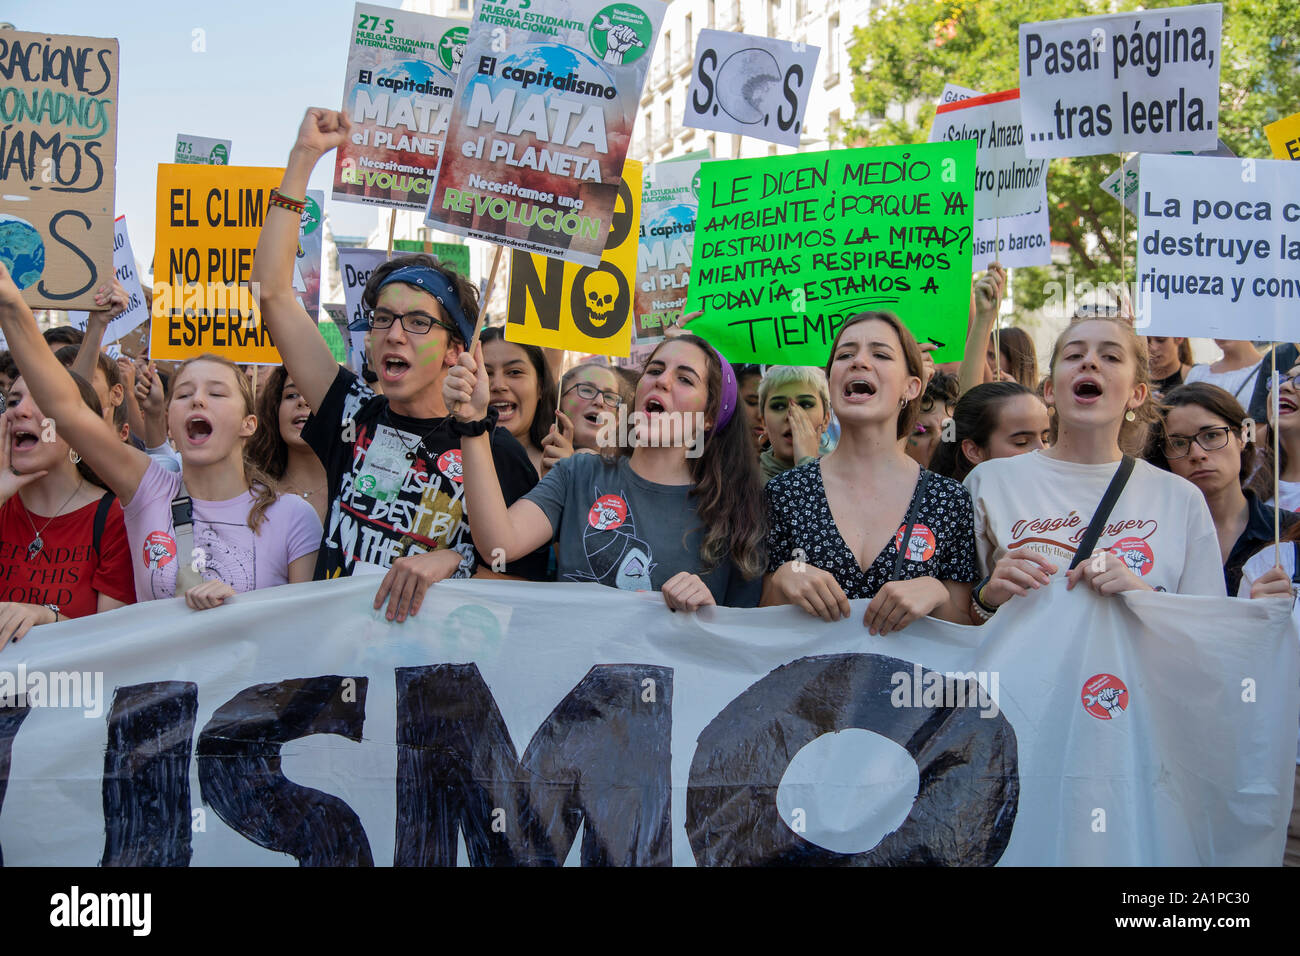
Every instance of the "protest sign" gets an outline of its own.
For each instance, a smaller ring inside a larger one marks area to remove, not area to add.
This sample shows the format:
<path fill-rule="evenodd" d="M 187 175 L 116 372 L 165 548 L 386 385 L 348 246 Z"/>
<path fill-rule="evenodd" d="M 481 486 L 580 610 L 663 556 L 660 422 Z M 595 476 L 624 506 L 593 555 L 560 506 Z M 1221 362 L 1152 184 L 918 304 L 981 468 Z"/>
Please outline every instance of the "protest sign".
<path fill-rule="evenodd" d="M 962 358 L 969 310 L 975 142 L 962 142 L 835 150 L 755 159 L 717 160 L 701 165 L 700 202 L 686 311 L 705 311 L 691 326 L 732 361 L 822 366 L 838 329 L 853 313 L 881 309 L 894 311 L 922 342 L 930 338 L 943 344 L 933 355 L 938 363 Z"/>
<path fill-rule="evenodd" d="M 1051 265 L 1051 236 L 1046 189 L 1044 185 L 1037 209 L 1023 215 L 999 219 L 975 220 L 972 265 L 976 271 L 981 271 L 993 260 L 1008 268 Z"/>
<path fill-rule="evenodd" d="M 1295 320 L 1300 304 L 1300 164 L 1277 160 L 1166 156 L 1150 154 L 1142 156 L 1136 302 L 1138 326 L 1150 335 L 1282 341 L 1295 339 Z"/>
<path fill-rule="evenodd" d="M 976 90 L 951 83 L 945 83 L 944 87 L 939 100 L 940 104 L 952 103 L 985 95 Z"/>
<path fill-rule="evenodd" d="M 128 307 L 109 323 L 102 340 L 105 345 L 116 342 L 150 318 L 150 304 L 146 299 L 137 270 L 135 259 L 129 238 L 125 216 L 118 216 L 115 222 L 113 259 L 116 280 L 122 285 L 128 299 Z M 69 322 L 84 333 L 89 315 L 86 311 L 69 311 Z"/>
<path fill-rule="evenodd" d="M 155 254 L 150 357 L 159 361 L 177 361 L 204 353 L 218 354 L 238 363 L 279 364 L 281 360 L 267 328 L 263 326 L 250 281 L 255 250 L 269 205 L 269 193 L 282 182 L 282 168 L 162 164 L 158 165 Z"/>
<path fill-rule="evenodd" d="M 666 6 L 661 0 L 609 3 L 605 0 L 535 0 L 526 10 L 484 0 L 476 8 L 463 70 L 459 74 L 444 156 L 426 213 L 429 226 L 597 269 L 609 233 L 621 175 L 650 58 Z"/>
<path fill-rule="evenodd" d="M 418 612 L 399 625 L 372 608 L 377 578 L 356 577 L 258 590 L 196 615 L 179 600 L 154 601 L 45 627 L 52 632 L 4 649 L 0 694 L 23 705 L 0 708 L 0 847 L 9 866 L 519 865 L 1088 866 L 1277 866 L 1282 860 L 1294 775 L 1300 671 L 1289 600 L 1210 598 L 1143 592 L 1102 596 L 1058 582 L 1015 601 L 978 629 L 925 618 L 888 637 L 871 636 L 861 624 L 867 600 L 854 601 L 848 618 L 828 625 L 793 607 L 671 614 L 657 593 L 635 594 L 595 584 L 446 580 L 429 589 Z M 1251 676 L 1252 702 L 1242 705 L 1242 675 Z"/>
<path fill-rule="evenodd" d="M 231 141 L 177 133 L 174 162 L 178 164 L 229 165 L 230 157 Z"/>
<path fill-rule="evenodd" d="M 624 167 L 616 203 L 610 221 L 608 242 L 598 268 L 517 251 L 512 252 L 506 330 L 507 341 L 580 352 L 619 356 L 628 356 L 631 341 L 642 187 L 641 163 L 629 159 Z"/>
<path fill-rule="evenodd" d="M 441 264 L 449 267 L 466 278 L 470 278 L 470 255 L 468 246 L 463 243 L 434 242 L 415 240 L 396 240 L 393 247 L 397 251 L 411 253 L 426 253 L 431 255 Z"/>
<path fill-rule="evenodd" d="M 350 366 L 349 357 L 349 330 L 347 325 L 345 305 L 338 303 L 323 303 L 320 308 L 325 312 L 326 320 L 319 322 L 318 326 L 336 361 Z"/>
<path fill-rule="evenodd" d="M 0 256 L 27 304 L 36 309 L 94 309 L 94 293 L 112 274 L 118 87 L 118 40 L 32 33 L 0 29 L 0 203 Z"/>
<path fill-rule="evenodd" d="M 359 372 L 365 358 L 367 337 L 369 333 L 368 321 L 362 302 L 362 294 L 372 271 L 388 259 L 386 251 L 362 248 L 342 248 L 337 251 L 343 288 L 350 366 Z"/>
<path fill-rule="evenodd" d="M 1046 159 L 1031 160 L 1026 157 L 1023 142 L 1018 89 L 940 104 L 930 131 L 929 142 L 950 142 L 972 138 L 977 144 L 977 162 L 974 199 L 974 218 L 978 220 L 1022 215 L 1038 208 L 1045 185 L 1048 163 Z"/>
<path fill-rule="evenodd" d="M 307 190 L 304 210 L 301 217 L 298 246 L 295 260 L 294 289 L 300 303 L 314 321 L 318 319 L 320 299 L 321 269 L 323 245 L 323 214 L 324 192 L 320 190 Z"/>
<path fill-rule="evenodd" d="M 686 102 L 684 126 L 753 137 L 798 148 L 820 48 L 801 42 L 793 42 L 712 29 L 701 29 L 696 42 L 696 56 Z"/>
<path fill-rule="evenodd" d="M 336 152 L 332 199 L 423 211 L 439 165 L 452 95 L 469 30 L 463 21 L 358 2 L 355 8 L 345 83 L 344 111 L 352 121 L 351 137 Z"/>
<path fill-rule="evenodd" d="M 1268 139 L 1274 158 L 1293 161 L 1300 160 L 1300 112 L 1263 127 L 1265 134 Z"/>
<path fill-rule="evenodd" d="M 1101 182 L 1100 187 L 1119 202 L 1120 196 L 1120 180 L 1122 175 L 1125 181 L 1123 202 L 1128 211 L 1136 216 L 1139 211 L 1139 169 L 1141 154 L 1137 154 L 1125 161 L 1121 168 L 1112 173 Z M 1233 157 L 1237 155 L 1220 138 L 1215 149 L 1204 151 L 1174 151 L 1178 155 Z"/>
<path fill-rule="evenodd" d="M 654 344 L 662 339 L 664 329 L 680 319 L 686 299 L 698 207 L 699 159 L 653 164 L 645 167 L 637 255 L 636 289 L 634 303 L 633 343 L 637 345 Z"/>
<path fill-rule="evenodd" d="M 1020 92 L 1026 151 L 1029 157 L 1069 157 L 1128 151 L 1161 152 L 1214 149 L 1217 138 L 1222 8 L 1219 2 L 1186 7 L 1021 24 L 1019 28 Z"/>

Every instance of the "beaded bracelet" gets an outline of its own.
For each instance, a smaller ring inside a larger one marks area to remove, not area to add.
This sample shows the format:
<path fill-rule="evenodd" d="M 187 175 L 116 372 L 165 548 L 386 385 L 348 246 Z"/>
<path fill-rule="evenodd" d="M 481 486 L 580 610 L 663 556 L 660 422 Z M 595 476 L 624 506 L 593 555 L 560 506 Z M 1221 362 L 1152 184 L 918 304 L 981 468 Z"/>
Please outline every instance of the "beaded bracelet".
<path fill-rule="evenodd" d="M 278 190 L 273 188 L 270 193 L 269 201 L 272 206 L 277 206 L 292 212 L 300 216 L 303 214 L 306 204 L 305 200 L 296 200 L 282 195 Z"/>

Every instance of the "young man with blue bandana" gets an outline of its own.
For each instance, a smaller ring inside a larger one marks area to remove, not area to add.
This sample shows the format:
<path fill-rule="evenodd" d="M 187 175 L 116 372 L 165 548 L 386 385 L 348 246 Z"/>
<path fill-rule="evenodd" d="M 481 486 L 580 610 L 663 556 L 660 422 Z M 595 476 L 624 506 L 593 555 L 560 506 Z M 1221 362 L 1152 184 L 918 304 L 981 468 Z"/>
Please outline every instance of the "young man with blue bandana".
<path fill-rule="evenodd" d="M 377 395 L 350 370 L 340 367 L 293 292 L 292 279 L 299 224 L 294 208 L 305 194 L 311 172 L 320 157 L 346 140 L 350 124 L 345 114 L 314 108 L 307 112 L 261 232 L 252 277 L 259 285 L 260 311 L 293 381 L 314 412 L 301 433 L 327 469 L 330 502 L 316 570 L 317 579 L 368 571 L 386 572 L 375 598 L 376 610 L 388 603 L 387 618 L 400 621 L 417 612 L 429 585 L 449 577 L 468 577 L 493 556 L 476 554 L 465 509 L 460 436 L 490 432 L 493 460 L 508 501 L 524 495 L 538 479 L 522 446 L 504 429 L 496 429 L 493 411 L 481 422 L 460 423 L 448 415 L 442 396 L 442 381 L 472 337 L 478 310 L 477 294 L 468 280 L 425 255 L 396 256 L 372 272 L 361 299 L 370 323 L 370 361 L 382 384 L 384 395 Z M 506 572 L 540 580 L 545 574 L 546 558 L 544 549 L 508 567 Z"/>

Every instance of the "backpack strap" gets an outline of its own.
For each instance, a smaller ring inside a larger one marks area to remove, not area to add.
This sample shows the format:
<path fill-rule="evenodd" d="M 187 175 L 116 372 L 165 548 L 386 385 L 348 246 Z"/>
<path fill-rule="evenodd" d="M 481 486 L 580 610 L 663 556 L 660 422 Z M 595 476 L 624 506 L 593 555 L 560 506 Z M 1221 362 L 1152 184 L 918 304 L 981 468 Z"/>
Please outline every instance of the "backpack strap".
<path fill-rule="evenodd" d="M 177 551 L 176 557 L 177 567 L 175 596 L 179 597 L 195 586 L 204 582 L 202 575 L 194 568 L 192 558 L 194 550 L 193 539 L 193 510 L 192 501 L 182 480 L 171 503 L 173 530 L 174 528 Z"/>
<path fill-rule="evenodd" d="M 922 468 L 913 500 L 905 520 L 905 527 L 902 538 L 896 550 L 896 556 L 892 572 L 889 581 L 897 580 L 899 575 L 920 507 L 924 497 L 931 473 L 928 469 Z"/>
<path fill-rule="evenodd" d="M 100 548 L 103 534 L 109 512 L 113 503 L 116 499 L 116 495 L 112 491 L 108 491 L 100 498 L 94 518 L 93 528 L 92 546 L 97 558 L 100 554 Z"/>
<path fill-rule="evenodd" d="M 1083 561 L 1091 556 L 1113 507 L 1127 483 L 1135 467 L 1135 459 L 1125 454 L 1110 482 L 1092 518 L 1069 566 L 1072 570 Z"/>
<path fill-rule="evenodd" d="M 1300 541 L 1293 541 L 1294 555 L 1294 569 L 1291 581 L 1296 584 L 1300 584 Z"/>

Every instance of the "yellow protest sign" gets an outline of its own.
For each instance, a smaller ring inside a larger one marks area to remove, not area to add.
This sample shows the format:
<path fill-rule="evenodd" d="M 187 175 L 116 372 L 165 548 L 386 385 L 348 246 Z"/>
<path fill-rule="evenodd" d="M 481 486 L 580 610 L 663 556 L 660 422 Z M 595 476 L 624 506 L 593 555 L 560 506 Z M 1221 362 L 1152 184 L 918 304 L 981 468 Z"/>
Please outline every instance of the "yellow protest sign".
<path fill-rule="evenodd" d="M 263 329 L 250 284 L 254 255 L 263 222 L 270 209 L 269 194 L 282 180 L 282 168 L 162 164 L 158 167 L 154 295 L 149 357 L 156 360 L 180 360 L 204 353 L 215 353 L 238 363 L 279 364 L 281 360 L 267 330 Z"/>
<path fill-rule="evenodd" d="M 628 159 L 624 165 L 607 244 L 598 268 L 516 251 L 512 253 L 506 335 L 508 341 L 594 354 L 629 356 L 631 341 L 631 315 L 635 288 L 642 181 L 642 164 Z"/>
<path fill-rule="evenodd" d="M 1263 128 L 1270 144 L 1274 159 L 1291 160 L 1300 160 L 1300 111 Z"/>

